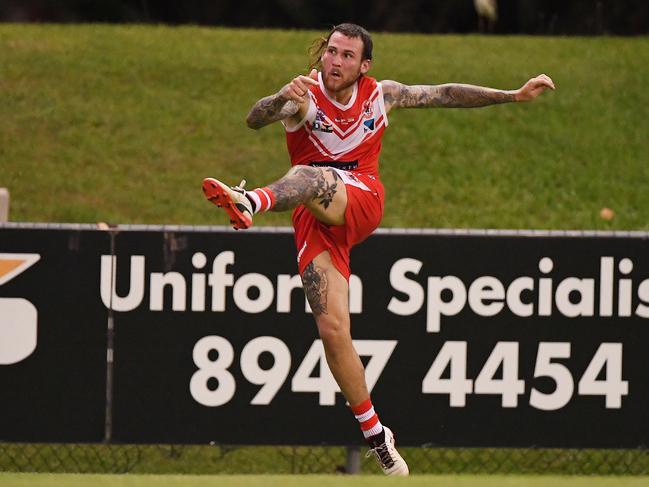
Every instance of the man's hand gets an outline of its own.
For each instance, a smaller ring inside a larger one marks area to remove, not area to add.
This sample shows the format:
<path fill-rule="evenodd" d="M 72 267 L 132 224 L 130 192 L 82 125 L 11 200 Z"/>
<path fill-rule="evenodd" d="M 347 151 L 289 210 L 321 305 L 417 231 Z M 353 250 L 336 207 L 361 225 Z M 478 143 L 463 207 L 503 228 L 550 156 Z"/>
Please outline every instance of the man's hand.
<path fill-rule="evenodd" d="M 284 86 L 279 92 L 280 97 L 287 101 L 291 100 L 299 104 L 305 103 L 308 100 L 307 95 L 310 85 L 318 85 L 318 75 L 316 69 L 312 69 L 308 76 L 300 75 Z"/>
<path fill-rule="evenodd" d="M 277 93 L 261 99 L 252 107 L 246 119 L 247 125 L 253 129 L 258 129 L 264 126 L 279 120 L 288 120 L 292 117 L 296 118 L 296 122 L 305 115 L 308 89 L 310 85 L 318 85 L 318 80 L 317 70 L 313 69 L 308 76 L 300 75 L 295 78 Z"/>
<path fill-rule="evenodd" d="M 519 102 L 524 101 L 530 101 L 534 99 L 547 89 L 555 90 L 555 86 L 551 78 L 544 74 L 538 76 L 529 80 L 519 89 L 515 93 L 515 101 Z"/>

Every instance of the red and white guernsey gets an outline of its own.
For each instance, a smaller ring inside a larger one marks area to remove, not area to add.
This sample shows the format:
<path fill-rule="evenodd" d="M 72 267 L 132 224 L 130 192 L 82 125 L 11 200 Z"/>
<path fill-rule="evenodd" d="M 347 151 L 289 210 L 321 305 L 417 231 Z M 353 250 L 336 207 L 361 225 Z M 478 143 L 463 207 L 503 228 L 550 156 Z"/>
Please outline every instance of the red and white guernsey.
<path fill-rule="evenodd" d="M 379 157 L 383 132 L 388 123 L 381 84 L 371 77 L 361 76 L 354 86 L 352 96 L 347 104 L 343 105 L 328 96 L 323 85 L 322 74 L 318 73 L 319 85 L 309 87 L 310 101 L 306 116 L 294 127 L 286 127 L 287 144 L 292 165 L 332 166 L 344 170 L 378 177 Z"/>

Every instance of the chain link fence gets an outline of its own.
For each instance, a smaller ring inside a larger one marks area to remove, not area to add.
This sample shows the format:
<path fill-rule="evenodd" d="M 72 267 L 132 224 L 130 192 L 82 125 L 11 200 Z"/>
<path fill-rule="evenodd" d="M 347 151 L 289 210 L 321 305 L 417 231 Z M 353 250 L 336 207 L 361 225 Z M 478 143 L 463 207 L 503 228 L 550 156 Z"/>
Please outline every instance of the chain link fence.
<path fill-rule="evenodd" d="M 197 446 L 191 445 L 43 444 L 0 443 L 0 471 L 21 472 L 120 473 L 242 474 L 335 473 L 380 473 L 372 458 L 365 458 L 363 449 L 339 447 L 279 447 L 216 445 Z M 414 473 L 461 474 L 507 473 L 522 474 L 635 475 L 649 475 L 649 449 L 617 450 L 571 449 L 522 449 L 446 448 L 421 447 L 399 449 Z"/>

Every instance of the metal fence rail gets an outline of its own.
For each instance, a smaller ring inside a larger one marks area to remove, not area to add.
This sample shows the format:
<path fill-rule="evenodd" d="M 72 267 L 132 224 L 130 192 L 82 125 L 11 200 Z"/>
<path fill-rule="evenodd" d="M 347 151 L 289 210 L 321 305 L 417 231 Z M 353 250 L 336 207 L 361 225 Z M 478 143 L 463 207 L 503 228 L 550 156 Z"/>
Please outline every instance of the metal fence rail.
<path fill-rule="evenodd" d="M 207 474 L 274 473 L 278 474 L 303 473 L 347 473 L 348 450 L 343 447 L 278 447 L 218 445 L 126 445 L 104 444 L 36 444 L 0 443 L 0 471 L 23 472 L 118 473 L 160 473 Z M 537 449 L 433 448 L 400 448 L 413 473 L 468 474 L 488 473 L 596 475 L 649 475 L 649 450 Z M 374 460 L 361 454 L 360 473 L 379 473 Z"/>

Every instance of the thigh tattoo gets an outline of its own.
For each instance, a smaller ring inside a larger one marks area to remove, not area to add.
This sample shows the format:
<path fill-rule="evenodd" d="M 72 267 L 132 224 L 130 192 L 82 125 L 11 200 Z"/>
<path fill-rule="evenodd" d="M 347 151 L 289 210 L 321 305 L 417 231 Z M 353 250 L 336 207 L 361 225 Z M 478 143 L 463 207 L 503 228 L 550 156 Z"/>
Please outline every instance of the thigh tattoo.
<path fill-rule="evenodd" d="M 304 290 L 314 315 L 317 316 L 323 314 L 327 314 L 327 279 L 324 270 L 316 267 L 312 261 L 306 267 L 303 273 L 302 278 Z"/>
<path fill-rule="evenodd" d="M 319 202 L 326 210 L 333 200 L 338 188 L 338 180 L 341 179 L 338 173 L 333 169 L 328 167 L 327 171 L 332 175 L 334 180 L 331 184 L 325 179 L 324 175 L 320 175 L 317 181 L 317 187 L 314 199 L 319 199 Z"/>
<path fill-rule="evenodd" d="M 333 176 L 333 182 L 329 183 L 325 177 L 324 172 L 308 166 L 295 166 L 282 178 L 268 186 L 271 191 L 275 194 L 276 201 L 273 211 L 284 211 L 306 202 L 313 200 L 319 200 L 319 204 L 323 206 L 326 210 L 333 200 L 335 195 L 338 190 L 338 181 L 341 179 L 338 173 L 332 168 L 325 170 Z"/>

